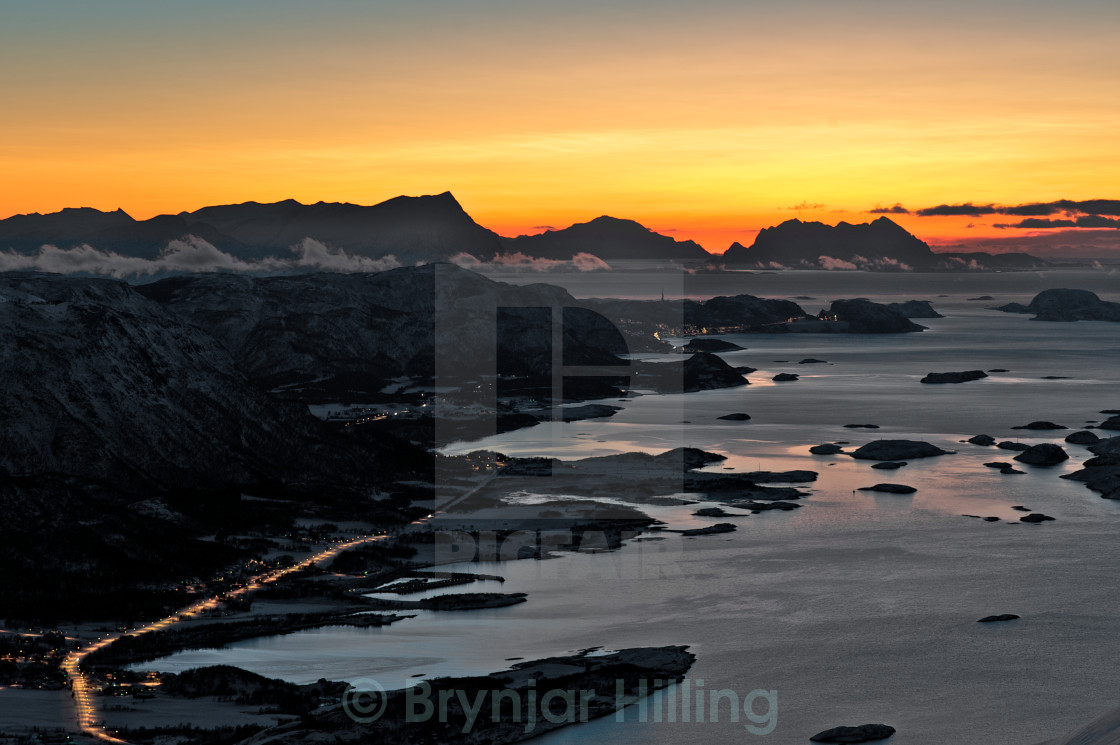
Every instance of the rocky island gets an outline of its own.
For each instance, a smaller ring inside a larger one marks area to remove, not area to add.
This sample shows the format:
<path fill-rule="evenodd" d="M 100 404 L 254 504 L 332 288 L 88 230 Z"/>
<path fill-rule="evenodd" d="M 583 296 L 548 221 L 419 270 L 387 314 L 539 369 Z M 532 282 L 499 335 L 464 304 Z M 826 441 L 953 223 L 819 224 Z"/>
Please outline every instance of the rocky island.
<path fill-rule="evenodd" d="M 1010 303 L 994 309 L 1010 313 L 1034 314 L 1034 320 L 1056 322 L 1097 321 L 1120 322 L 1120 303 L 1103 301 L 1094 293 L 1086 290 L 1070 289 L 1049 289 L 1039 293 L 1026 305 Z"/>

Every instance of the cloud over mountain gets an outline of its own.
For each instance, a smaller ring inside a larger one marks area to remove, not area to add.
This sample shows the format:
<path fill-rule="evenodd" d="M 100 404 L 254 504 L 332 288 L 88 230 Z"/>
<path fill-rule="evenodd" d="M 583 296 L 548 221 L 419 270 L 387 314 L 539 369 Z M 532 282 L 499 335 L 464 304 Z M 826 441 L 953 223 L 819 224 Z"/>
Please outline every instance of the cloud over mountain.
<path fill-rule="evenodd" d="M 400 267 L 400 262 L 392 255 L 380 258 L 373 258 L 351 254 L 311 239 L 305 239 L 290 248 L 292 257 L 264 257 L 254 260 L 246 260 L 230 255 L 197 236 L 187 236 L 182 239 L 170 241 L 166 248 L 154 259 L 123 255 L 117 252 L 100 250 L 87 244 L 64 249 L 50 244 L 42 246 L 37 253 L 27 255 L 10 251 L 0 252 L 0 271 L 33 270 L 56 273 L 78 273 L 121 278 L 185 272 L 229 272 L 250 273 L 277 272 L 313 269 L 341 272 L 375 272 Z"/>

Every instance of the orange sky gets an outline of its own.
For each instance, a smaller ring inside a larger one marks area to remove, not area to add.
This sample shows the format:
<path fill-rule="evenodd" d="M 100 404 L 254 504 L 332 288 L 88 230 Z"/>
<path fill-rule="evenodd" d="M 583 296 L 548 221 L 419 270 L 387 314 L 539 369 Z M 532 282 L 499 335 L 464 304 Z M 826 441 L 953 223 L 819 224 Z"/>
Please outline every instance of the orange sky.
<path fill-rule="evenodd" d="M 717 251 L 785 218 L 862 222 L 876 204 L 917 208 L 968 201 L 999 204 L 1120 197 L 1120 96 L 1115 95 L 1120 63 L 1120 5 L 1089 0 L 1063 5 L 1023 1 L 924 4 L 804 1 L 784 5 L 710 0 L 691 4 L 631 0 L 616 3 L 417 0 L 413 2 L 241 3 L 235 11 L 209 0 L 174 8 L 139 2 L 90 4 L 75 1 L 6 12 L 0 32 L 0 169 L 0 216 L 72 206 L 121 207 L 137 218 L 220 203 L 295 199 L 375 203 L 399 194 L 453 193 L 478 222 L 507 235 L 609 215 L 626 217 Z M 981 235 L 1007 237 L 1021 231 L 990 228 L 1007 217 L 966 219 L 891 216 L 932 244 Z"/>

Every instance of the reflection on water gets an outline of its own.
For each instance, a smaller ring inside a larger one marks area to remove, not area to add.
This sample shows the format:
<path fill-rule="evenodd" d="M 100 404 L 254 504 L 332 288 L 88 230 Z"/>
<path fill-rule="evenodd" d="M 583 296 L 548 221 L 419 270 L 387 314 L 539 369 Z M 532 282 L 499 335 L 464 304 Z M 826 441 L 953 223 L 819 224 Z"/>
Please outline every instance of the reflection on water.
<path fill-rule="evenodd" d="M 145 667 L 174 671 L 204 664 L 231 664 L 298 682 L 373 677 L 387 687 L 405 686 L 416 676 L 468 674 L 502 670 L 510 657 L 534 658 L 589 648 L 691 643 L 699 658 L 692 674 L 722 688 L 779 690 L 782 714 L 768 744 L 802 743 L 814 732 L 842 723 L 883 720 L 899 728 L 899 745 L 951 742 L 1037 742 L 1066 731 L 1112 705 L 1113 659 L 1120 655 L 1120 622 L 1107 601 L 1120 595 L 1116 537 L 1120 507 L 1059 476 L 1076 470 L 1088 453 L 1067 445 L 1071 460 L 1051 470 L 1019 466 L 1027 475 L 1005 476 L 983 463 L 1012 460 L 1015 452 L 961 443 L 975 433 L 1028 443 L 1059 442 L 1064 434 L 1010 429 L 1043 418 L 1078 429 L 1120 403 L 1118 326 L 1101 323 L 1047 324 L 984 310 L 983 305 L 1025 300 L 1048 285 L 1101 289 L 1105 275 L 853 275 L 792 274 L 717 276 L 708 293 L 835 297 L 930 298 L 949 318 L 920 321 L 929 331 L 901 336 L 728 336 L 747 349 L 723 355 L 730 364 L 757 367 L 748 387 L 680 395 L 647 395 L 624 401 L 622 411 L 608 419 L 542 425 L 448 448 L 452 454 L 490 448 L 512 455 L 548 455 L 569 459 L 639 450 L 653 453 L 687 445 L 728 456 L 708 472 L 811 469 L 820 473 L 798 510 L 728 518 L 696 518 L 694 510 L 714 503 L 640 505 L 670 530 L 733 521 L 734 533 L 691 538 L 667 530 L 631 540 L 620 552 L 450 567 L 507 578 L 454 589 L 529 593 L 529 602 L 505 608 L 455 613 L 418 611 L 416 618 L 380 629 L 323 629 L 238 643 L 227 649 L 184 652 Z M 550 735 L 541 742 L 720 743 L 744 737 L 742 725 L 675 727 L 605 721 Z M 915 461 L 896 471 L 881 471 L 843 455 L 819 456 L 807 452 L 816 443 L 846 441 L 848 450 L 879 438 L 927 440 L 955 454 Z M 929 371 L 1008 368 L 1009 372 L 961 385 L 923 385 L 917 381 Z M 539 487 L 510 496 L 514 502 L 565 498 L 543 482 Z M 1024 620 L 992 629 L 974 620 L 1001 611 L 1019 613 Z M 1015 504 L 1059 518 L 1042 526 L 1021 524 Z M 914 486 L 912 496 L 858 491 L 881 481 Z M 601 277 L 582 277 L 584 295 L 609 295 Z M 657 294 L 658 279 L 636 275 L 634 292 Z M 760 384 L 779 372 L 799 372 L 803 379 L 782 385 Z M 747 423 L 717 420 L 732 411 L 752 414 Z M 997 296 L 996 303 L 966 300 L 981 293 Z M 606 494 L 598 501 L 625 502 L 626 494 Z M 844 424 L 876 424 L 880 429 L 847 429 Z M 990 524 L 961 514 L 1000 517 Z M 807 356 L 828 364 L 798 365 Z"/>

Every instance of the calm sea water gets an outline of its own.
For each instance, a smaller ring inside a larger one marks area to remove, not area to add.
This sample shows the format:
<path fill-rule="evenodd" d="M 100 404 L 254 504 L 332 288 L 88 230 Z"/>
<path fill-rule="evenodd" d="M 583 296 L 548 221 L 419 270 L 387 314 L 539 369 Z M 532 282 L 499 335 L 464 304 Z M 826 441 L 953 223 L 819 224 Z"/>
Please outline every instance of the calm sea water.
<path fill-rule="evenodd" d="M 486 447 L 511 454 L 574 457 L 689 445 L 724 454 L 736 470 L 812 468 L 821 474 L 800 510 L 738 518 L 736 533 L 689 539 L 670 533 L 631 542 L 620 552 L 458 567 L 506 576 L 506 583 L 482 583 L 470 589 L 530 592 L 530 602 L 509 608 L 458 613 L 428 613 L 383 629 L 323 629 L 176 655 L 146 666 L 172 672 L 205 664 L 231 664 L 290 681 L 373 678 L 387 687 L 405 686 L 415 677 L 502 670 L 508 657 L 533 658 L 585 648 L 688 644 L 699 657 L 689 677 L 745 696 L 754 689 L 778 691 L 777 728 L 767 736 L 752 735 L 738 722 L 661 723 L 600 721 L 548 735 L 540 742 L 703 743 L 743 742 L 802 743 L 815 732 L 835 725 L 883 722 L 896 726 L 899 745 L 970 742 L 1031 743 L 1064 733 L 1114 705 L 1115 661 L 1120 655 L 1119 505 L 1058 476 L 1075 470 L 1088 453 L 1067 445 L 1072 460 L 1052 470 L 1022 466 L 1026 476 L 1004 476 L 981 465 L 1015 453 L 960 443 L 978 432 L 1025 442 L 1061 441 L 1049 433 L 1011 430 L 1034 419 L 1049 419 L 1074 428 L 1102 419 L 1099 410 L 1120 407 L 1120 325 L 1099 323 L 1051 324 L 987 310 L 983 306 L 1026 300 L 1045 287 L 1081 287 L 1118 300 L 1120 284 L 1106 272 L 957 275 L 877 275 L 821 272 L 668 277 L 635 271 L 624 275 L 548 275 L 580 297 L 618 295 L 619 286 L 638 297 L 748 293 L 776 297 L 907 299 L 930 299 L 947 318 L 921 321 L 927 332 L 887 336 L 727 336 L 748 349 L 724 355 L 728 362 L 760 368 L 745 388 L 633 399 L 612 419 L 544 425 L 450 448 L 454 453 Z M 885 472 L 843 456 L 811 456 L 809 446 L 842 439 L 857 445 L 878 438 L 922 439 L 959 452 Z M 961 385 L 927 386 L 917 382 L 927 371 L 1008 368 L 1009 372 Z M 692 516 L 693 505 L 644 508 L 673 528 L 718 522 Z M 853 491 L 883 480 L 915 486 L 917 493 L 906 496 Z M 1022 525 L 1011 505 L 1025 505 L 1059 519 L 1040 526 Z M 1024 619 L 1009 624 L 976 624 L 976 618 L 995 613 L 1018 613 Z M 737 410 L 752 414 L 750 423 L 721 422 L 716 417 Z M 803 375 L 796 383 L 774 384 L 768 380 L 782 370 Z M 844 429 L 847 423 L 877 423 L 879 430 Z M 964 517 L 962 513 L 1001 517 L 995 524 Z M 539 281 L 541 276 L 511 275 L 509 281 Z M 807 356 L 828 364 L 798 365 Z"/>

